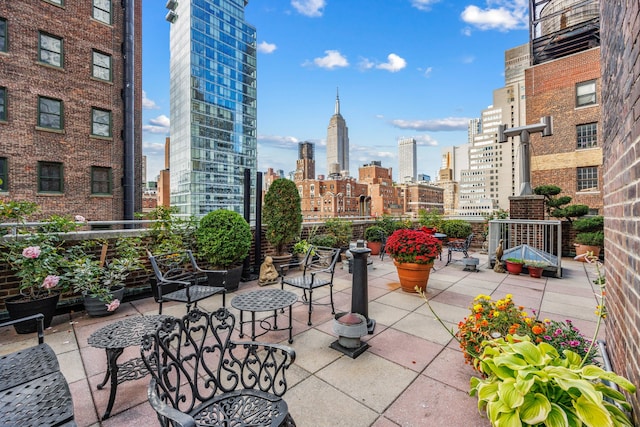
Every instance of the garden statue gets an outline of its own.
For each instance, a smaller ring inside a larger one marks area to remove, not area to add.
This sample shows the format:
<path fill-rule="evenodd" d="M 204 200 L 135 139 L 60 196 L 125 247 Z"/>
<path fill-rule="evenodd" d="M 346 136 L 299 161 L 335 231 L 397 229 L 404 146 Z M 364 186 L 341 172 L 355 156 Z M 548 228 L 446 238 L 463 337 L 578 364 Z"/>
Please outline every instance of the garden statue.
<path fill-rule="evenodd" d="M 258 285 L 263 286 L 276 283 L 279 275 L 274 265 L 273 264 L 273 260 L 271 256 L 266 256 L 264 261 L 260 268 L 259 280 Z"/>
<path fill-rule="evenodd" d="M 494 271 L 498 273 L 505 273 L 505 270 L 502 264 L 501 257 L 502 259 L 503 253 L 503 239 L 500 239 L 500 240 L 495 252 L 496 258 L 494 266 Z"/>

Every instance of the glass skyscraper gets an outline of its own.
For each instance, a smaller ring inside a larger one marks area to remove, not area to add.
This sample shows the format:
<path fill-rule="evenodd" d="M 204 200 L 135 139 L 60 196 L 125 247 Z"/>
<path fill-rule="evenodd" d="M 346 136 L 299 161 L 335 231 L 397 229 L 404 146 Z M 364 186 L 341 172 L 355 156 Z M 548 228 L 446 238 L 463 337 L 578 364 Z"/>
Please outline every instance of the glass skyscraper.
<path fill-rule="evenodd" d="M 213 210 L 223 208 L 244 213 L 244 171 L 249 168 L 253 201 L 255 197 L 255 178 L 257 166 L 256 55 L 256 29 L 244 21 L 244 10 L 248 0 L 169 0 L 166 6 L 169 10 L 165 19 L 171 23 L 170 40 L 170 119 L 170 171 L 171 205 L 179 208 L 179 214 L 201 216 Z"/>

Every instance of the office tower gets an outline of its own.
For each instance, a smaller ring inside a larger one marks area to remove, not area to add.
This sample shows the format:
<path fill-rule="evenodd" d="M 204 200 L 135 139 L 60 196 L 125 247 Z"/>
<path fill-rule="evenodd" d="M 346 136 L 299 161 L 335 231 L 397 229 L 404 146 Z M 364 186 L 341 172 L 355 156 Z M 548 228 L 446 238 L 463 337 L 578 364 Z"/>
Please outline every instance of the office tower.
<path fill-rule="evenodd" d="M 294 174 L 294 180 L 297 181 L 308 179 L 314 179 L 315 177 L 314 143 L 308 142 L 302 142 L 298 144 L 299 151 L 298 158 L 296 162 L 296 170 Z"/>
<path fill-rule="evenodd" d="M 171 162 L 171 206 L 177 206 L 181 215 L 202 216 L 210 211 L 222 208 L 244 213 L 244 170 L 249 168 L 251 180 L 255 178 L 257 165 L 256 109 L 256 29 L 244 21 L 245 0 L 169 0 L 167 4 L 168 12 L 166 18 L 171 24 L 170 34 Z M 251 185 L 253 199 L 255 195 L 255 185 Z"/>
<path fill-rule="evenodd" d="M 0 193 L 3 199 L 36 202 L 40 207 L 39 217 L 44 218 L 54 215 L 81 215 L 90 220 L 110 220 L 133 219 L 133 213 L 142 209 L 142 164 L 141 119 L 138 113 L 142 108 L 141 61 L 141 0 L 77 2 L 57 0 L 0 1 Z"/>
<path fill-rule="evenodd" d="M 399 176 L 398 181 L 399 183 L 412 182 L 416 182 L 417 172 L 417 153 L 416 140 L 413 138 L 401 138 L 398 142 Z"/>
<path fill-rule="evenodd" d="M 344 176 L 349 176 L 349 146 L 348 129 L 345 121 L 340 112 L 340 104 L 339 95 L 337 94 L 336 99 L 334 115 L 331 117 L 327 132 L 327 168 L 329 176 L 334 176 L 338 173 Z"/>

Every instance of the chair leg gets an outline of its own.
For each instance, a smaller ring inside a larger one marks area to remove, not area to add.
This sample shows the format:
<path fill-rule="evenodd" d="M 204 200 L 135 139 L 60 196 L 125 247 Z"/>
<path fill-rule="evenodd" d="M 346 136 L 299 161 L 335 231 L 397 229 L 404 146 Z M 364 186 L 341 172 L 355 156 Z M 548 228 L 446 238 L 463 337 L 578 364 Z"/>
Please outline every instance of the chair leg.
<path fill-rule="evenodd" d="M 158 314 L 161 315 L 162 313 L 162 305 L 163 303 L 161 298 L 158 302 L 159 302 L 159 310 Z"/>
<path fill-rule="evenodd" d="M 330 284 L 330 299 L 332 311 L 332 314 L 335 314 L 334 302 L 333 298 L 333 294 L 332 287 L 333 289 L 333 284 Z"/>
<path fill-rule="evenodd" d="M 452 256 L 452 251 L 450 250 L 448 250 L 447 258 L 447 262 L 446 266 L 447 265 L 451 262 Z"/>
<path fill-rule="evenodd" d="M 308 319 L 308 326 L 310 326 L 312 325 L 311 321 L 312 307 L 312 292 L 313 292 L 310 288 L 309 293 L 309 300 Z"/>

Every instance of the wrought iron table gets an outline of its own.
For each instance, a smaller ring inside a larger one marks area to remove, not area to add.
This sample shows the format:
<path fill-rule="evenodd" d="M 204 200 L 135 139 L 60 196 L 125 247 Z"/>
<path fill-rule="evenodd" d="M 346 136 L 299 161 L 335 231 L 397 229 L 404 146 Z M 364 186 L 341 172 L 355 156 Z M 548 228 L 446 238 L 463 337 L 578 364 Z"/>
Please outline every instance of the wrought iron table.
<path fill-rule="evenodd" d="M 279 289 L 265 289 L 261 290 L 250 291 L 236 296 L 231 301 L 232 306 L 240 311 L 240 337 L 244 337 L 243 330 L 243 324 L 251 322 L 251 339 L 254 340 L 257 336 L 261 336 L 270 331 L 279 330 L 277 323 L 277 311 L 288 307 L 289 311 L 289 324 L 287 328 L 280 328 L 289 330 L 289 343 L 293 343 L 292 334 L 292 305 L 296 302 L 298 298 L 296 294 L 292 292 Z M 255 328 L 256 321 L 255 316 L 256 312 L 263 312 L 273 310 L 274 314 L 265 318 L 259 320 L 259 324 L 263 331 L 262 333 L 256 335 Z M 251 320 L 245 321 L 243 317 L 244 311 L 249 311 L 251 314 Z M 269 322 L 272 317 L 273 325 Z"/>
<path fill-rule="evenodd" d="M 127 346 L 140 346 L 144 335 L 154 333 L 164 320 L 171 316 L 161 315 L 153 315 L 149 316 L 132 316 L 109 324 L 94 332 L 88 339 L 88 345 L 97 348 L 105 348 L 108 368 L 103 382 L 96 387 L 101 390 L 110 378 L 111 384 L 109 400 L 102 420 L 107 419 L 110 415 L 115 399 L 118 384 L 122 382 L 142 378 L 149 373 L 141 358 L 134 358 L 118 366 L 117 360 Z"/>

